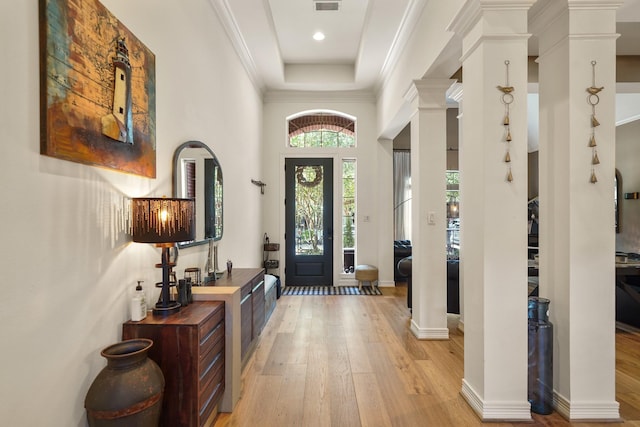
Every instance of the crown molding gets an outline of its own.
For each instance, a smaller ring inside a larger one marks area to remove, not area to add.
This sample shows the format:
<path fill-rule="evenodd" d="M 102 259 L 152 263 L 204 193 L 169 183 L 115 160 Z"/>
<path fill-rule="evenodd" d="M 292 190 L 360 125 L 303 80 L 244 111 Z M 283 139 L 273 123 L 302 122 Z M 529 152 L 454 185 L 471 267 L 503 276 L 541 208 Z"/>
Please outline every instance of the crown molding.
<path fill-rule="evenodd" d="M 375 104 L 377 100 L 375 94 L 371 91 L 297 91 L 275 90 L 269 90 L 264 93 L 263 100 L 266 103 L 289 102 L 301 102 L 309 104 L 317 102 L 359 103 L 370 103 Z"/>
<path fill-rule="evenodd" d="M 254 60 L 243 37 L 242 36 L 239 27 L 232 14 L 227 0 L 209 0 L 209 2 L 216 13 L 239 59 L 246 71 L 253 85 L 260 92 L 264 92 L 265 84 L 262 78 L 259 74 Z"/>

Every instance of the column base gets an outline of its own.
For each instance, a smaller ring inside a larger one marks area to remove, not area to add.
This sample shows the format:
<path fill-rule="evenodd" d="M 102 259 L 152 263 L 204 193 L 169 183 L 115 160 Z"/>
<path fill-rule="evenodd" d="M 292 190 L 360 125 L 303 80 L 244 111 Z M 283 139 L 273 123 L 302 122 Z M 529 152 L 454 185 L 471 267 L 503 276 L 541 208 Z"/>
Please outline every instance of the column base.
<path fill-rule="evenodd" d="M 553 397 L 553 405 L 555 410 L 564 418 L 572 422 L 576 421 L 585 422 L 622 422 L 619 413 L 619 403 L 615 401 L 611 402 L 596 402 L 592 401 L 586 402 L 571 402 L 554 390 Z"/>
<path fill-rule="evenodd" d="M 500 402 L 484 402 L 470 385 L 463 379 L 461 394 L 483 422 L 519 422 L 532 421 L 530 407 L 529 401 L 518 402 L 514 401 Z"/>
<path fill-rule="evenodd" d="M 416 338 L 423 340 L 449 340 L 449 332 L 448 328 L 421 328 L 416 324 L 414 320 L 411 320 L 411 324 L 410 329 Z"/>

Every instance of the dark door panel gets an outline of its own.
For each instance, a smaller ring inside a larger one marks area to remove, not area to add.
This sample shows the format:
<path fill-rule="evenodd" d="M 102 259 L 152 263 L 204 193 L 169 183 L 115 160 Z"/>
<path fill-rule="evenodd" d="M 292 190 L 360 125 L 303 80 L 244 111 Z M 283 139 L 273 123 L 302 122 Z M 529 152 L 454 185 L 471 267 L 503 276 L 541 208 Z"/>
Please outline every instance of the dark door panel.
<path fill-rule="evenodd" d="M 285 285 L 332 285 L 333 273 L 333 160 L 329 158 L 292 158 L 285 160 L 286 172 L 286 248 Z"/>

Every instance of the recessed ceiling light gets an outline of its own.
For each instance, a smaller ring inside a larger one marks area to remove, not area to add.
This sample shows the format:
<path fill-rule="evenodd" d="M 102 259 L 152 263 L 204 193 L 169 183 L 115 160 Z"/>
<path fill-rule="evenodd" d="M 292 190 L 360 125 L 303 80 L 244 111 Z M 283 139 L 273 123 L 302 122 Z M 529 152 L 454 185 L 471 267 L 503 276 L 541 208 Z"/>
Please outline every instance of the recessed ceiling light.
<path fill-rule="evenodd" d="M 317 41 L 321 41 L 325 39 L 325 35 L 320 30 L 313 35 L 313 39 Z"/>

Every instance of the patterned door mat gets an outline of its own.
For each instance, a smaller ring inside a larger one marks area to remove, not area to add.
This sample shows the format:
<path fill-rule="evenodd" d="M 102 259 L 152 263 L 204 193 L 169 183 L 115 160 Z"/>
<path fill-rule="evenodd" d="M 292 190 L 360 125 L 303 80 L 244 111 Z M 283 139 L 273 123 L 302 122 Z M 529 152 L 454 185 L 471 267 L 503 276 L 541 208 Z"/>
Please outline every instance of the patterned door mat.
<path fill-rule="evenodd" d="M 282 290 L 282 295 L 382 295 L 382 293 L 378 287 L 364 286 L 360 289 L 356 286 L 287 286 Z"/>

